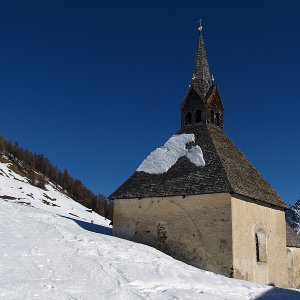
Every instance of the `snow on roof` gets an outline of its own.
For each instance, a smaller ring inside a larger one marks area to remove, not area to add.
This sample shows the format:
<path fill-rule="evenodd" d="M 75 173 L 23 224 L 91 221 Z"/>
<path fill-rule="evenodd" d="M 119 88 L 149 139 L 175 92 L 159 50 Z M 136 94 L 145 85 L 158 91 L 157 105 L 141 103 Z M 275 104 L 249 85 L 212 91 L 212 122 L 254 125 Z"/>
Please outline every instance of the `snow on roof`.
<path fill-rule="evenodd" d="M 153 174 L 159 174 L 167 172 L 177 161 L 180 157 L 185 156 L 193 163 L 197 166 L 205 166 L 205 163 L 202 151 L 199 145 L 194 146 L 190 149 L 185 148 L 188 143 L 195 142 L 195 138 L 194 134 L 180 134 L 178 135 L 173 135 L 163 146 L 158 148 L 152 152 L 150 154 L 142 163 L 138 168 L 137 171 L 141 172 L 142 171 L 146 173 Z"/>

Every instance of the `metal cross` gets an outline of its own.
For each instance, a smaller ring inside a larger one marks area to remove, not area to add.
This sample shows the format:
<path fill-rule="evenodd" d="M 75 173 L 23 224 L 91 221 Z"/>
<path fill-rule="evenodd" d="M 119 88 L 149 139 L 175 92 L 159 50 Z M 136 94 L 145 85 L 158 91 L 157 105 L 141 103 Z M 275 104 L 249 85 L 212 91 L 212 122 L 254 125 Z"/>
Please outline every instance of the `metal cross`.
<path fill-rule="evenodd" d="M 203 29 L 202 24 L 203 19 L 201 18 L 198 20 L 199 24 L 198 30 L 201 31 L 202 31 L 202 27 Z"/>

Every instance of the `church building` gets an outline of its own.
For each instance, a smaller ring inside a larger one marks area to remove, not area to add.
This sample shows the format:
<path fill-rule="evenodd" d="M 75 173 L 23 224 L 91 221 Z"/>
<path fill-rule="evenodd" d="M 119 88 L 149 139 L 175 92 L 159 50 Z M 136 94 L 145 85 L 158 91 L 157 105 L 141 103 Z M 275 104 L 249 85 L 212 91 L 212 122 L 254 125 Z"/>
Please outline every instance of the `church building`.
<path fill-rule="evenodd" d="M 263 284 L 273 284 L 280 287 L 300 287 L 300 242 L 294 231 L 286 224 L 285 211 L 288 206 L 260 174 L 251 163 L 226 135 L 223 129 L 225 120 L 223 104 L 218 88 L 210 73 L 203 39 L 202 28 L 200 24 L 198 43 L 191 83 L 180 108 L 181 116 L 181 129 L 161 147 L 152 152 L 142 163 L 134 174 L 121 185 L 109 198 L 114 201 L 113 235 L 152 246 L 176 258 L 196 267 L 230 277 L 247 280 Z"/>

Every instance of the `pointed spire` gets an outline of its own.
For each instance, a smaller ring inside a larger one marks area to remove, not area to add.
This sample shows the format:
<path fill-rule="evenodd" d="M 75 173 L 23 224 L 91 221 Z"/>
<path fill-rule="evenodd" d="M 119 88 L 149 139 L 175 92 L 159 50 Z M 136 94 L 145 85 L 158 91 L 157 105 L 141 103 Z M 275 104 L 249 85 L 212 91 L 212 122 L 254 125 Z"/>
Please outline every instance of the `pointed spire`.
<path fill-rule="evenodd" d="M 194 70 L 192 78 L 192 85 L 196 87 L 200 94 L 200 96 L 205 97 L 209 89 L 213 83 L 212 81 L 212 77 L 211 77 L 207 60 L 206 51 L 205 52 L 204 42 L 202 34 L 202 19 L 200 19 L 199 22 L 200 24 L 198 28 L 199 32 L 198 44 L 195 61 L 194 68 Z"/>

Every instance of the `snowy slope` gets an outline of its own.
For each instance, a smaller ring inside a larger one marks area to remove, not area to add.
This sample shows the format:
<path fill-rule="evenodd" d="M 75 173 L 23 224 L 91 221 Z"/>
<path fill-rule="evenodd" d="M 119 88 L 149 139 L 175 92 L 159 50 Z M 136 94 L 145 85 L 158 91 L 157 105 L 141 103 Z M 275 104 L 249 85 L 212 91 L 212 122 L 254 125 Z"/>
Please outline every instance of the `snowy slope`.
<path fill-rule="evenodd" d="M 12 167 L 13 165 L 7 157 L 1 157 L 1 161 L 9 161 L 6 163 L 0 162 L 0 199 L 9 199 L 20 204 L 33 206 L 37 208 L 45 209 L 48 211 L 74 217 L 79 216 L 89 221 L 97 221 L 106 225 L 110 224 L 108 220 L 103 223 L 103 218 L 94 212 L 89 212 L 90 210 L 84 207 L 55 188 L 55 184 L 51 183 L 47 179 L 46 190 L 38 188 L 30 184 L 28 179 L 14 172 Z"/>
<path fill-rule="evenodd" d="M 47 187 L 48 191 L 41 190 L 28 184 L 25 178 L 18 175 L 9 169 L 9 165 L 0 163 L 0 238 L 0 299 L 85 299 L 89 300 L 98 299 L 218 299 L 300 299 L 300 293 L 296 291 L 277 289 L 267 286 L 261 286 L 248 282 L 231 279 L 195 268 L 178 261 L 150 247 L 113 237 L 107 220 L 93 213 L 88 212 L 85 208 L 59 192 L 50 183 Z M 50 206 L 42 202 L 46 199 L 58 206 Z"/>

